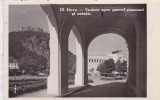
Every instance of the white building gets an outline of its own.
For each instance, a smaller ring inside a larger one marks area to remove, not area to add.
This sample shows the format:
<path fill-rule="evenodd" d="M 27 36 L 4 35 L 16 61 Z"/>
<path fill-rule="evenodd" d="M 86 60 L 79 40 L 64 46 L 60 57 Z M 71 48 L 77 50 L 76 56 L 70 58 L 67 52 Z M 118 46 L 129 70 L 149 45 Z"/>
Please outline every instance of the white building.
<path fill-rule="evenodd" d="M 117 60 L 121 59 L 119 60 L 122 62 L 124 62 L 122 61 L 127 59 L 123 56 L 124 55 L 120 53 L 110 52 L 106 55 L 108 56 L 88 56 L 88 72 L 89 74 L 94 73 L 99 73 L 97 70 L 98 65 L 102 63 L 106 60 L 111 59 L 113 59 L 116 64 Z M 92 71 L 89 70 L 93 69 L 92 70 Z"/>
<path fill-rule="evenodd" d="M 115 63 L 120 59 L 121 62 L 124 62 L 122 61 L 126 59 L 123 54 L 119 53 L 110 52 L 109 51 L 108 56 L 113 59 Z"/>
<path fill-rule="evenodd" d="M 94 73 L 98 73 L 97 69 L 98 65 L 104 62 L 104 61 L 109 59 L 109 57 L 105 56 L 88 56 L 88 73 L 92 73 L 90 71 L 91 69 L 95 69 L 93 71 Z"/>
<path fill-rule="evenodd" d="M 43 32 L 43 29 L 36 27 L 29 26 L 27 27 L 22 27 L 21 26 L 20 31 L 30 31 Z"/>
<path fill-rule="evenodd" d="M 12 57 L 9 57 L 9 69 L 19 69 L 18 62 L 17 60 Z"/>

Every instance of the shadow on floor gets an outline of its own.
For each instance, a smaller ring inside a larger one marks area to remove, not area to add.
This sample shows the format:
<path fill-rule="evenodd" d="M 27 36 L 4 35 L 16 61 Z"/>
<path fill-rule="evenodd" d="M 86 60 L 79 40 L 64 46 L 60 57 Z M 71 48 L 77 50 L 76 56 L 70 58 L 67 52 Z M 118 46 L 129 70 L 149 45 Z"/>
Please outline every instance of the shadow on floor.
<path fill-rule="evenodd" d="M 126 87 L 126 83 L 124 82 L 114 82 L 112 83 L 104 84 L 93 86 L 90 85 L 84 88 L 78 90 L 72 93 L 65 96 L 63 97 L 128 97 L 127 89 Z M 72 89 L 74 89 L 73 87 Z"/>

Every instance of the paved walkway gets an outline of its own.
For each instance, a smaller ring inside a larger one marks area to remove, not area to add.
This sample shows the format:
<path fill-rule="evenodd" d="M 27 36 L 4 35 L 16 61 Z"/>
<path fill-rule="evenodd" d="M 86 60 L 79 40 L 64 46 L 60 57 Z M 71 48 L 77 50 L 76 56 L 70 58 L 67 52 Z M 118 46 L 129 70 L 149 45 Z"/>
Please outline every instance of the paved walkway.
<path fill-rule="evenodd" d="M 66 97 L 128 97 L 126 85 L 126 81 L 125 79 L 121 80 L 112 80 L 106 81 L 99 79 L 102 77 L 88 77 L 93 80 L 93 83 L 90 83 L 90 85 L 84 88 L 80 89 L 79 90 L 75 92 L 65 96 Z M 74 90 L 79 89 L 76 87 L 71 87 L 70 89 L 71 91 Z"/>
<path fill-rule="evenodd" d="M 70 88 L 69 90 L 70 94 L 63 96 L 66 97 L 128 97 L 126 86 L 126 80 L 113 80 L 107 81 L 101 80 L 97 77 L 90 77 L 93 81 L 95 83 L 90 83 L 90 85 L 84 88 L 82 88 L 79 86 L 72 85 L 68 87 Z M 30 93 L 26 93 L 22 95 L 20 95 L 14 98 L 29 97 L 50 97 L 52 98 L 56 96 L 47 94 L 47 89 L 44 89 Z M 74 91 L 76 90 L 76 92 L 72 92 Z"/>
<path fill-rule="evenodd" d="M 126 86 L 126 83 L 122 82 L 112 82 L 112 83 L 97 85 L 93 86 L 91 85 L 76 92 L 66 96 L 67 97 L 128 97 Z"/>
<path fill-rule="evenodd" d="M 23 97 L 27 98 L 30 97 L 28 98 L 35 97 L 56 97 L 53 95 L 47 94 L 47 89 L 41 89 L 41 90 L 30 92 L 32 93 L 26 93 L 12 98 L 22 98 Z"/>

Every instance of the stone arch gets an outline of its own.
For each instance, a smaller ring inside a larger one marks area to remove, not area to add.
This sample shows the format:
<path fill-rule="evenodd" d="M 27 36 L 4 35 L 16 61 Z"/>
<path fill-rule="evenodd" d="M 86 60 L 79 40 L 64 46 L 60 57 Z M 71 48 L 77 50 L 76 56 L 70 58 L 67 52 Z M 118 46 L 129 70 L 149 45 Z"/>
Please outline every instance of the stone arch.
<path fill-rule="evenodd" d="M 126 44 L 128 49 L 129 55 L 128 53 L 129 58 L 128 59 L 129 63 L 128 67 L 130 66 L 131 56 L 130 56 L 131 42 L 129 39 L 130 38 L 126 35 L 125 31 L 115 28 L 106 28 L 99 30 L 96 32 L 91 36 L 90 37 L 86 43 L 86 45 L 85 45 L 87 49 L 88 52 L 88 48 L 90 44 L 92 41 L 93 40 L 97 37 L 104 34 L 110 34 L 108 33 L 116 34 L 123 38 L 126 42 Z M 129 75 L 127 76 L 127 80 L 128 82 Z M 128 73 L 129 73 L 129 69 L 128 68 Z M 102 62 L 104 62 L 103 60 Z"/>
<path fill-rule="evenodd" d="M 99 30 L 93 34 L 93 35 L 89 37 L 87 43 L 86 41 L 86 45 L 85 45 L 88 50 L 89 45 L 93 39 L 99 36 L 99 35 L 111 33 L 120 35 L 121 36 L 127 41 L 128 48 L 130 48 L 131 42 L 129 39 L 129 38 L 126 34 L 125 36 L 126 32 L 125 31 L 115 28 L 106 28 Z"/>
<path fill-rule="evenodd" d="M 135 27 L 136 35 L 136 83 L 134 83 L 134 86 L 131 78 L 130 82 L 128 86 L 128 89 L 129 93 L 134 93 L 137 97 L 146 96 L 147 94 L 146 89 L 147 91 L 147 31 L 146 29 L 147 25 L 146 20 L 146 16 L 145 18 L 143 17 L 138 17 L 140 16 L 136 13 L 135 12 L 134 16 L 130 16 L 133 23 Z M 140 48 L 141 47 L 143 48 Z"/>
<path fill-rule="evenodd" d="M 67 82 L 67 76 L 66 65 L 68 60 L 66 56 L 66 55 L 68 48 L 68 43 L 66 43 L 70 29 L 71 27 L 72 29 L 72 24 L 76 24 L 77 26 L 81 29 L 82 33 L 82 37 L 81 38 L 83 43 L 85 43 L 81 45 L 82 49 L 82 53 L 84 57 L 84 60 L 85 70 L 83 71 L 87 71 L 86 68 L 87 68 L 88 60 L 86 55 L 88 55 L 87 52 L 88 47 L 91 41 L 97 36 L 102 34 L 103 32 L 108 33 L 113 33 L 118 34 L 125 38 L 128 44 L 129 54 L 129 62 L 132 62 L 132 64 L 128 63 L 132 66 L 131 72 L 132 71 L 129 83 L 132 85 L 133 84 L 135 88 L 130 88 L 135 92 L 136 90 L 137 96 L 142 96 L 146 95 L 146 88 L 144 84 L 146 83 L 146 69 L 147 71 L 146 64 L 146 46 L 142 47 L 144 48 L 139 48 L 139 46 L 141 46 L 145 45 L 147 36 L 146 33 L 146 17 L 140 14 L 135 15 L 128 13 L 130 14 L 125 14 L 124 18 L 120 19 L 121 23 L 117 20 L 112 27 L 112 23 L 110 26 L 110 23 L 114 22 L 115 18 L 119 18 L 119 16 L 111 18 L 113 20 L 107 19 L 108 14 L 107 16 L 106 14 L 106 18 L 100 18 L 96 17 L 91 20 L 89 20 L 84 17 L 81 20 L 81 17 L 75 17 L 74 20 L 69 18 L 70 17 L 60 17 L 58 11 L 55 9 L 59 7 L 58 6 L 50 5 L 41 5 L 42 8 L 46 13 L 49 23 L 50 30 L 56 33 L 60 33 L 54 36 L 58 38 L 56 39 L 50 40 L 50 42 L 53 41 L 52 44 L 56 43 L 56 45 L 51 47 L 53 48 L 56 47 L 55 51 L 51 51 L 57 53 L 55 57 L 57 57 L 57 59 L 50 62 L 56 62 L 56 71 L 55 71 L 57 76 L 54 76 L 55 85 L 50 87 L 51 90 L 50 93 L 55 94 L 62 94 L 62 89 L 68 90 L 66 86 Z M 46 11 L 44 6 L 49 6 L 48 11 L 47 9 Z M 88 31 L 88 27 L 86 28 L 84 27 L 89 26 L 89 25 L 94 27 L 89 27 L 90 31 Z M 86 75 L 88 74 L 83 74 L 83 79 Z M 125 21 L 127 23 L 121 26 Z M 87 78 L 83 81 L 87 82 Z M 53 78 L 51 84 L 52 85 L 53 85 Z M 58 22 L 58 26 L 57 28 L 57 23 L 55 22 Z M 86 34 L 88 33 L 94 33 L 92 34 Z M 51 56 L 54 54 L 52 52 Z M 106 28 L 102 28 L 103 27 L 108 27 Z M 55 15 L 54 11 L 56 11 Z M 133 57 L 131 60 L 131 56 Z M 127 16 L 130 15 L 132 16 Z M 56 18 L 57 17 L 58 21 Z M 88 21 L 87 23 L 85 22 Z M 105 21 L 106 23 L 103 22 Z M 113 27 L 115 28 L 110 28 Z M 101 29 L 99 30 L 100 27 Z M 124 33 L 127 32 L 129 33 Z M 132 77 L 135 76 L 137 77 Z M 63 83 L 62 81 L 63 78 Z M 52 39 L 52 35 L 51 38 Z"/>

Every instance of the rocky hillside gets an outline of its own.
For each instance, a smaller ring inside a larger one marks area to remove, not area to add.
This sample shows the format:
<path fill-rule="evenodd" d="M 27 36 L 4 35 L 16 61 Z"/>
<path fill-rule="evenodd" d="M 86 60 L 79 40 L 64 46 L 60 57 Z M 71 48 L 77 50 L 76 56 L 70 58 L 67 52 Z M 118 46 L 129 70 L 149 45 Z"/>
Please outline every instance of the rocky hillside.
<path fill-rule="evenodd" d="M 42 66 L 46 68 L 43 69 L 47 70 L 49 69 L 50 53 L 49 44 L 49 40 L 50 38 L 49 33 L 40 32 L 36 31 L 19 31 L 15 32 L 10 32 L 9 35 L 9 56 L 14 58 L 18 60 L 20 68 L 22 69 L 30 67 L 29 69 L 36 71 L 40 71 Z M 69 70 L 70 68 L 69 72 L 74 73 L 75 71 L 75 59 L 76 59 L 75 55 L 70 52 L 69 53 Z"/>

